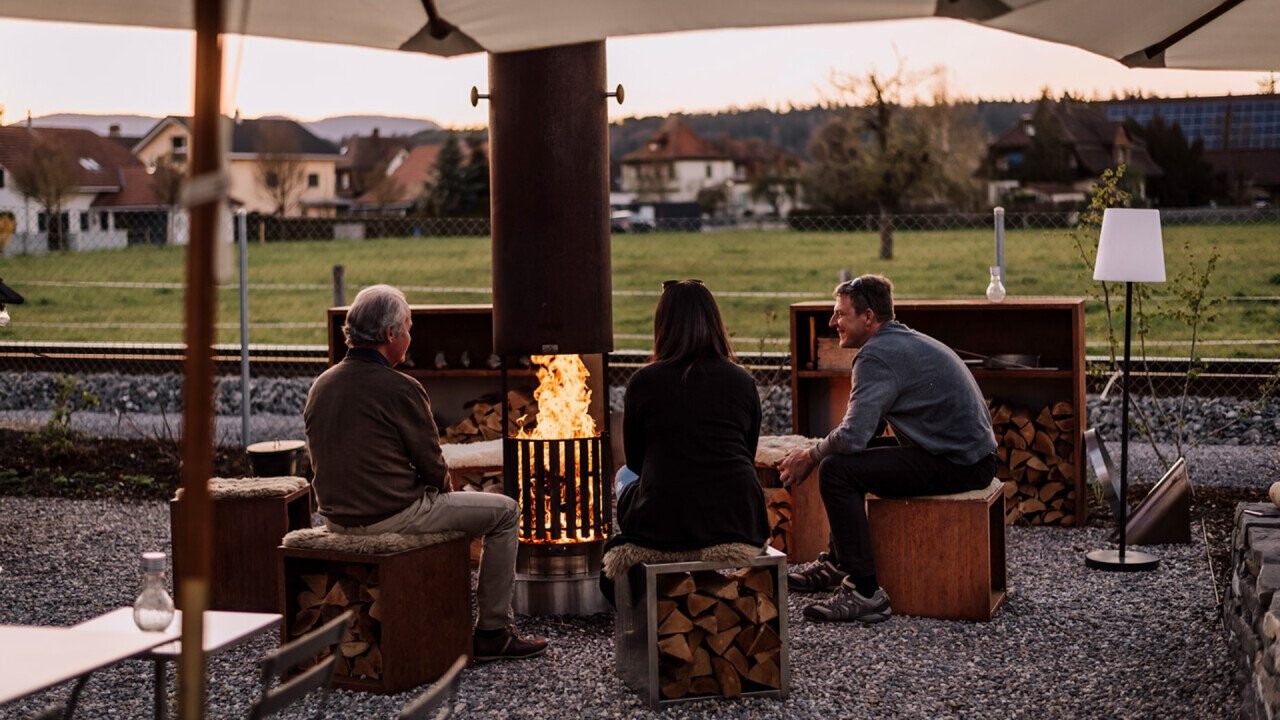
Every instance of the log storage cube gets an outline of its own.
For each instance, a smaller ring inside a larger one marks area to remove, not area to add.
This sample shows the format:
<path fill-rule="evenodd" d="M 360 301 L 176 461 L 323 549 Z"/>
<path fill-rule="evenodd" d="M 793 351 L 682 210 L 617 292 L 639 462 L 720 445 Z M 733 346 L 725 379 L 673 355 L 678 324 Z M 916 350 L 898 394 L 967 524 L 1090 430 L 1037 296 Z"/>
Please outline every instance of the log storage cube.
<path fill-rule="evenodd" d="M 628 686 L 639 693 L 653 709 L 699 698 L 751 696 L 786 698 L 790 679 L 787 615 L 786 556 L 770 547 L 765 554 L 756 555 L 749 563 L 693 561 L 637 564 L 616 580 L 617 613 L 615 633 L 615 651 L 618 674 Z"/>
<path fill-rule="evenodd" d="M 311 527 L 310 488 L 305 479 L 296 477 L 215 479 L 208 481 L 213 511 L 212 574 L 209 588 L 210 610 L 257 612 L 280 612 L 280 591 L 274 553 L 284 536 L 290 531 Z M 178 537 L 181 532 L 181 491 L 171 502 L 171 537 Z M 173 548 L 175 577 L 181 575 L 184 561 L 175 542 Z"/>
<path fill-rule="evenodd" d="M 781 488 L 777 470 L 772 467 L 757 465 L 757 473 L 763 486 L 770 529 L 770 545 L 786 554 L 788 561 L 794 563 L 811 562 L 828 549 L 830 529 L 825 507 L 821 497 L 816 466 L 803 483 L 787 488 Z"/>
<path fill-rule="evenodd" d="M 467 538 L 461 534 L 340 536 L 319 528 L 290 534 L 279 549 L 283 609 L 282 643 L 293 640 L 347 610 L 356 612 L 338 647 L 339 656 L 332 686 L 381 693 L 401 692 L 440 678 L 460 655 L 472 656 L 472 626 Z"/>
<path fill-rule="evenodd" d="M 1007 595 L 1003 485 L 995 479 L 986 489 L 950 495 L 898 498 L 884 498 L 867 494 L 867 512 L 878 580 L 888 594 L 894 613 L 953 620 L 989 621 Z"/>

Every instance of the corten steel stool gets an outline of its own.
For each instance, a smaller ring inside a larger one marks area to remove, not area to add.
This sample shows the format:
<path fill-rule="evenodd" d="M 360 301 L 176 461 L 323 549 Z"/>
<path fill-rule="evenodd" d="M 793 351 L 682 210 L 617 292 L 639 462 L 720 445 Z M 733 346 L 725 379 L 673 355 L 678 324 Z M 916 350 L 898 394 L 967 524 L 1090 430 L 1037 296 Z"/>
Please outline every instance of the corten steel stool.
<path fill-rule="evenodd" d="M 251 478 L 212 478 L 208 484 L 213 510 L 212 575 L 209 587 L 209 610 L 259 612 L 279 612 L 278 602 L 280 593 L 274 551 L 288 531 L 311 527 L 310 488 L 306 480 L 299 477 L 255 477 Z M 172 537 L 180 536 L 182 489 L 170 502 Z M 179 575 L 185 559 L 180 555 L 178 545 L 173 545 L 175 577 Z"/>
<path fill-rule="evenodd" d="M 949 495 L 896 498 L 883 498 L 868 493 L 866 505 L 878 581 L 889 596 L 893 613 L 953 620 L 989 621 L 1007 595 L 1003 485 L 995 478 L 985 489 Z"/>
<path fill-rule="evenodd" d="M 347 610 L 353 610 L 355 616 L 343 639 L 343 657 L 339 658 L 332 683 L 334 687 L 382 693 L 398 693 L 440 678 L 460 655 L 472 656 L 472 626 L 468 542 L 464 533 L 349 535 L 330 533 L 325 527 L 289 532 L 279 549 L 283 642 L 287 642 Z"/>
<path fill-rule="evenodd" d="M 779 671 L 773 679 L 777 688 L 742 678 L 740 696 L 783 698 L 788 696 L 790 676 L 787 615 L 786 556 L 771 547 L 761 553 L 749 547 L 750 553 L 735 560 L 686 560 L 670 562 L 640 562 L 614 576 L 617 611 L 615 622 L 615 657 L 617 673 L 627 686 L 639 693 L 651 709 L 660 709 L 680 702 L 724 696 L 723 692 L 712 691 L 700 692 L 696 683 L 685 695 L 674 698 L 664 697 L 659 644 L 676 636 L 660 637 L 659 627 L 664 621 L 659 612 L 660 603 L 669 601 L 659 597 L 659 588 L 687 577 L 699 583 L 698 578 L 720 570 L 765 569 L 768 577 L 767 593 L 758 596 L 767 596 L 777 612 L 763 622 L 739 621 L 731 617 L 742 630 L 726 639 L 727 643 L 694 644 L 708 654 L 706 661 L 720 667 L 737 652 L 735 660 L 750 664 L 748 651 L 754 643 L 741 642 L 750 628 L 753 637 L 772 632 L 777 643 L 772 661 Z M 710 604 L 690 621 L 693 633 L 701 633 L 715 621 L 717 614 L 735 606 L 732 600 L 726 601 L 704 595 Z M 641 549 L 658 557 L 697 557 L 700 551 L 715 556 L 717 549 L 735 546 L 715 546 L 690 553 L 663 553 Z M 742 590 L 742 597 L 752 596 L 753 590 Z M 722 652 L 707 649 L 707 645 L 720 648 Z M 707 631 L 703 638 L 715 635 Z M 606 554 L 606 567 L 611 561 Z"/>

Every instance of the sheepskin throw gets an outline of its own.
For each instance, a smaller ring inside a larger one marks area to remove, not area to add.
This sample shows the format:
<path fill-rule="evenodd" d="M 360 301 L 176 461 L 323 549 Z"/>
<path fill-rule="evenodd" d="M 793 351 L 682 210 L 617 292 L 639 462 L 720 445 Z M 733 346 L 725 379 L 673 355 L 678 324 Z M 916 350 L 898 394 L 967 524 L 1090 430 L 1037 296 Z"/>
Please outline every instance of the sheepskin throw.
<path fill-rule="evenodd" d="M 445 460 L 450 469 L 462 471 L 477 469 L 502 468 L 503 464 L 502 439 L 495 439 L 476 443 L 454 444 L 443 444 L 441 448 Z"/>
<path fill-rule="evenodd" d="M 763 467 L 775 467 L 785 454 L 794 449 L 807 449 L 817 444 L 820 439 L 804 437 L 797 435 L 787 435 L 783 436 L 760 436 L 755 458 L 755 465 Z"/>
<path fill-rule="evenodd" d="M 211 499 L 238 499 L 287 496 L 309 485 L 305 478 L 289 476 L 272 477 L 212 478 L 207 482 Z M 183 489 L 179 488 L 175 494 L 175 500 L 182 500 Z"/>
<path fill-rule="evenodd" d="M 464 533 L 457 531 L 423 534 L 386 533 L 370 535 L 355 535 L 331 533 L 326 527 L 295 530 L 285 535 L 282 544 L 287 547 L 364 554 L 386 554 L 406 551 L 451 541 L 463 537 Z"/>
<path fill-rule="evenodd" d="M 613 579 L 626 573 L 633 566 L 640 563 L 650 564 L 695 561 L 739 564 L 744 566 L 749 564 L 752 559 L 764 552 L 763 548 L 741 543 L 727 543 L 689 551 L 662 551 L 631 544 L 624 544 L 611 548 L 603 557 L 603 571 L 607 577 Z"/>
<path fill-rule="evenodd" d="M 1280 507 L 1280 482 L 1274 482 L 1269 489 L 1269 497 L 1274 504 Z"/>

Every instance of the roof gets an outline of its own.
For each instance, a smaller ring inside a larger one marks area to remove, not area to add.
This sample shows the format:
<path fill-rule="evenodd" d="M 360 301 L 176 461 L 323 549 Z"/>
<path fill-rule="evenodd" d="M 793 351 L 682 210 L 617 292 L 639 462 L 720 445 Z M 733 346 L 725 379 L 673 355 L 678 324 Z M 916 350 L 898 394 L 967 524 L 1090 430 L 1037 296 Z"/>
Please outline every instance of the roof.
<path fill-rule="evenodd" d="M 80 188 L 119 188 L 121 169 L 136 166 L 141 168 L 141 163 L 123 146 L 111 139 L 100 136 L 87 129 L 57 128 L 29 128 L 21 127 L 0 127 L 0 166 L 12 169 L 22 164 L 29 155 L 36 140 L 41 139 L 49 142 L 62 150 L 72 164 L 77 176 L 77 183 Z"/>
<path fill-rule="evenodd" d="M 1085 175 L 1097 175 L 1114 166 L 1115 148 L 1127 146 L 1129 151 L 1128 167 L 1148 177 L 1162 175 L 1162 170 L 1151 157 L 1143 140 L 1129 137 L 1121 122 L 1108 120 L 1100 109 L 1086 104 L 1064 102 L 1052 104 L 1053 116 L 1062 131 L 1062 139 L 1074 152 Z M 1032 139 L 1028 132 L 1025 119 L 996 139 L 989 146 L 992 151 L 1003 151 L 1025 149 L 1031 145 Z"/>
<path fill-rule="evenodd" d="M 765 173 L 784 175 L 799 169 L 802 164 L 801 158 L 784 148 L 761 138 L 752 137 L 744 138 L 735 138 L 724 135 L 712 141 L 712 145 L 731 158 L 736 165 L 744 166 L 748 180 Z"/>
<path fill-rule="evenodd" d="M 290 154 L 315 155 L 339 155 L 339 150 L 335 144 L 317 136 L 295 121 L 284 118 L 267 118 L 247 119 L 237 117 L 232 123 L 232 132 L 230 154 L 259 154 L 272 151 Z M 157 123 L 134 147 L 145 144 L 165 126 L 176 123 L 190 132 L 192 123 L 189 117 L 179 116 L 168 116 Z"/>
<path fill-rule="evenodd" d="M 394 204 L 412 202 L 422 193 L 425 183 L 429 178 L 443 144 L 420 145 L 412 149 L 389 177 L 389 181 L 395 183 L 395 191 L 380 199 L 376 188 L 372 188 L 357 198 L 355 203 L 365 205 Z"/>
<path fill-rule="evenodd" d="M 133 208 L 146 207 L 151 208 L 162 207 L 164 204 L 156 194 L 153 181 L 153 176 L 146 167 L 139 165 L 120 169 L 120 187 L 119 191 L 99 194 L 92 203 L 93 208 Z"/>
<path fill-rule="evenodd" d="M 635 163 L 676 160 L 730 159 L 728 155 L 698 135 L 676 115 L 667 118 L 657 132 L 649 138 L 643 146 L 622 158 L 622 163 Z"/>

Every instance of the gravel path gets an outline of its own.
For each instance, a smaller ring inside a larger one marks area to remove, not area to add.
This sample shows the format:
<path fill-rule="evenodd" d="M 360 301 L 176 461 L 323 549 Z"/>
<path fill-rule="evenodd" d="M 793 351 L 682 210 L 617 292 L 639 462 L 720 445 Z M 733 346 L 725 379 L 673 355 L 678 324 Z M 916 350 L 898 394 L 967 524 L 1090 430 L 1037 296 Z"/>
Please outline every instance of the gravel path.
<path fill-rule="evenodd" d="M 553 650 L 543 659 L 470 668 L 461 679 L 461 717 L 494 719 L 580 717 L 751 718 L 1221 718 L 1239 715 L 1238 688 L 1234 685 L 1202 543 L 1159 547 L 1160 569 L 1146 574 L 1111 574 L 1085 570 L 1083 552 L 1109 546 L 1103 529 L 1009 528 L 1008 537 L 1009 599 L 991 623 L 961 623 L 898 616 L 875 627 L 821 625 L 805 621 L 799 612 L 810 599 L 793 594 L 790 605 L 793 682 L 788 701 L 699 702 L 675 707 L 660 716 L 646 711 L 612 674 L 612 617 L 523 619 L 522 628 L 550 637 Z M 68 625 L 131 602 L 137 590 L 136 559 L 140 551 L 168 548 L 168 511 L 166 505 L 0 497 L 0 623 Z M 79 716 L 95 718 L 148 718 L 153 690 L 149 663 L 130 661 L 96 673 L 82 695 Z M 219 655 L 210 662 L 208 718 L 243 718 L 258 687 L 254 664 L 276 641 L 265 637 Z M 328 717 L 389 718 L 414 695 L 379 696 L 336 691 Z M 67 693 L 65 685 L 0 709 L 1 718 L 24 718 Z M 306 717 L 302 709 L 282 717 Z"/>

